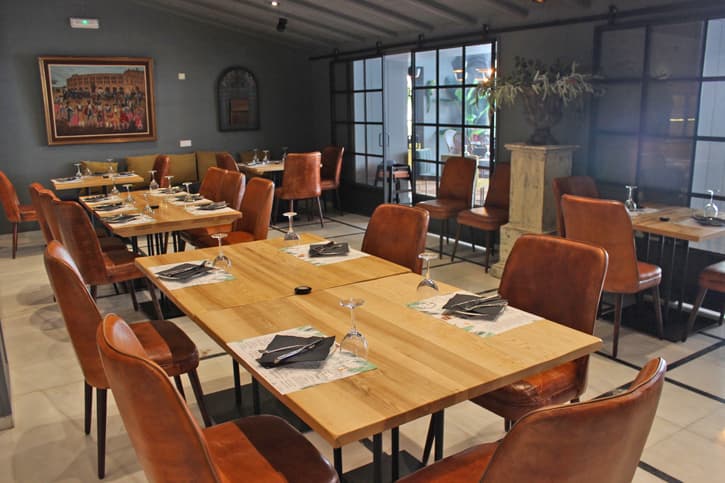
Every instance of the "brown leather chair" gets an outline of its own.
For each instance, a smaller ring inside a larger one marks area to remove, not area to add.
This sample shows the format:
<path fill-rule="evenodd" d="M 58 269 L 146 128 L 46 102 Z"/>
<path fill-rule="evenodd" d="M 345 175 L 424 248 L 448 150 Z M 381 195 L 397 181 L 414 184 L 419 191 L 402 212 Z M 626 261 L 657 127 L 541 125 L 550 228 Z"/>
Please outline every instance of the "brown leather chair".
<path fill-rule="evenodd" d="M 105 471 L 106 394 L 109 385 L 101 364 L 95 338 L 96 331 L 102 320 L 102 316 L 90 295 L 74 262 L 65 248 L 58 241 L 51 241 L 46 249 L 44 258 L 46 270 L 49 278 L 84 376 L 85 409 L 84 414 L 84 432 L 89 435 L 91 425 L 92 391 L 96 387 L 97 406 L 98 476 L 103 479 Z M 132 330 L 141 341 L 147 354 L 164 369 L 167 377 L 173 377 L 181 391 L 180 375 L 187 372 L 206 426 L 211 424 L 203 403 L 203 395 L 196 371 L 199 361 L 199 356 L 196 346 L 174 323 L 164 320 L 133 323 Z"/>
<path fill-rule="evenodd" d="M 339 482 L 337 474 L 328 462 L 305 437 L 280 418 L 268 415 L 252 416 L 202 429 L 197 425 L 184 402 L 174 390 L 161 368 L 147 356 L 147 352 L 128 325 L 116 315 L 110 314 L 104 320 L 97 332 L 97 341 L 103 365 L 122 418 L 144 472 L 151 481 L 235 482 L 239 481 L 292 482 Z"/>
<path fill-rule="evenodd" d="M 382 204 L 377 207 L 370 218 L 363 240 L 361 250 L 371 254 L 409 268 L 416 273 L 421 273 L 422 267 L 422 260 L 417 256 L 424 251 L 429 221 L 429 213 L 425 210 L 418 208 L 392 204 Z"/>
<path fill-rule="evenodd" d="M 490 256 L 493 250 L 493 233 L 503 225 L 508 223 L 509 213 L 510 169 L 510 163 L 497 163 L 491 177 L 489 189 L 483 206 L 462 211 L 457 216 L 457 228 L 456 239 L 451 257 L 453 262 L 460 236 L 461 225 L 486 231 L 486 246 L 485 269 L 487 273 L 490 265 Z"/>
<path fill-rule="evenodd" d="M 210 167 L 207 171 L 203 179 L 198 192 L 207 199 L 218 200 L 221 186 L 221 182 L 225 174 L 225 170 L 215 167 Z"/>
<path fill-rule="evenodd" d="M 312 152 L 308 153 L 289 153 L 284 166 L 282 186 L 275 189 L 275 208 L 272 212 L 277 213 L 276 205 L 279 199 L 289 201 L 289 211 L 294 211 L 294 200 L 312 199 L 316 199 L 319 213 L 321 226 L 324 227 L 323 213 L 320 200 L 321 192 L 320 172 L 321 152 Z"/>
<path fill-rule="evenodd" d="M 623 203 L 611 200 L 604 200 L 563 194 L 561 204 L 567 238 L 592 243 L 603 247 L 609 253 L 609 266 L 604 284 L 604 291 L 615 294 L 613 347 L 612 354 L 616 358 L 618 351 L 618 342 L 624 294 L 635 294 L 651 288 L 652 293 L 659 337 L 663 337 L 663 326 L 659 292 L 659 286 L 662 276 L 662 269 L 658 266 L 637 260 L 631 219 Z"/>
<path fill-rule="evenodd" d="M 564 237 L 566 236 L 563 216 L 561 208 L 561 199 L 562 195 L 566 194 L 594 198 L 599 198 L 599 192 L 593 178 L 588 176 L 570 176 L 566 177 L 554 178 L 552 182 L 554 198 L 557 212 L 557 228 L 560 236 Z"/>
<path fill-rule="evenodd" d="M 338 210 L 342 215 L 342 208 L 339 193 L 340 180 L 342 165 L 344 151 L 344 147 L 338 146 L 327 146 L 322 150 L 321 157 L 321 182 L 320 180 L 322 195 L 326 191 L 330 191 L 334 190 L 335 194 L 335 200 Z"/>
<path fill-rule="evenodd" d="M 487 483 L 532 481 L 605 483 L 632 481 L 655 416 L 665 377 L 666 363 L 661 357 L 646 364 L 625 392 L 574 404 L 542 408 L 524 415 L 500 442 L 478 445 L 448 457 L 399 480 L 406 483 L 448 482 L 465 483 Z"/>
<path fill-rule="evenodd" d="M 443 247 L 443 240 L 444 234 L 448 240 L 448 220 L 464 210 L 472 208 L 473 192 L 477 167 L 474 159 L 462 157 L 450 157 L 446 162 L 442 174 L 438 191 L 438 198 L 418 203 L 414 206 L 427 210 L 432 219 L 442 220 L 442 224 L 439 245 L 439 254 L 442 259 Z"/>
<path fill-rule="evenodd" d="M 29 185 L 29 192 L 32 206 L 35 210 L 40 228 L 46 244 L 54 239 L 43 211 L 42 201 L 40 198 L 40 193 L 46 190 L 40 183 L 34 182 Z"/>
<path fill-rule="evenodd" d="M 159 188 L 169 188 L 169 180 L 165 177 L 169 175 L 171 163 L 171 159 L 169 155 L 159 154 L 155 159 L 152 169 L 155 170 L 155 178 L 159 184 Z"/>
<path fill-rule="evenodd" d="M 239 172 L 239 169 L 235 160 L 228 152 L 220 152 L 215 154 L 216 162 L 216 166 L 221 169 L 232 171 Z"/>
<path fill-rule="evenodd" d="M 26 222 L 37 221 L 37 214 L 32 205 L 21 205 L 15 189 L 13 185 L 4 173 L 0 170 L 0 199 L 7 219 L 12 225 L 12 258 L 15 259 L 17 250 L 18 240 L 18 231 L 19 223 Z"/>
<path fill-rule="evenodd" d="M 682 339 L 683 343 L 693 330 L 695 319 L 709 289 L 721 293 L 725 293 L 725 260 L 706 267 L 700 274 L 698 282 L 699 290 L 692 308 Z M 719 325 L 722 325 L 725 312 L 725 305 L 720 314 L 719 321 Z"/>
<path fill-rule="evenodd" d="M 256 177 L 248 181 L 241 207 L 242 217 L 235 222 L 232 229 L 222 241 L 223 245 L 227 245 L 267 239 L 274 195 L 274 183 L 268 179 Z M 197 247 L 218 246 L 218 240 L 206 235 L 195 239 L 191 243 Z"/>

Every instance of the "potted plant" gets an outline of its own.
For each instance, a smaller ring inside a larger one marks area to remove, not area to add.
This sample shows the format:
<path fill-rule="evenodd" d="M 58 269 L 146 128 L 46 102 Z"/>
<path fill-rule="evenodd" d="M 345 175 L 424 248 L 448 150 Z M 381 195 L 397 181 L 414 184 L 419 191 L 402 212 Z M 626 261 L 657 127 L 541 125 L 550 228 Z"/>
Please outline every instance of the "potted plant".
<path fill-rule="evenodd" d="M 564 108 L 573 103 L 581 103 L 586 95 L 601 95 L 601 89 L 593 84 L 594 76 L 578 72 L 576 62 L 566 64 L 559 60 L 549 66 L 538 60 L 533 60 L 516 57 L 514 71 L 504 76 L 493 76 L 480 82 L 476 90 L 478 95 L 486 97 L 490 105 L 497 109 L 514 105 L 518 100 L 522 102 L 527 121 L 536 128 L 527 141 L 528 144 L 536 145 L 559 144 L 549 130 L 561 120 Z"/>

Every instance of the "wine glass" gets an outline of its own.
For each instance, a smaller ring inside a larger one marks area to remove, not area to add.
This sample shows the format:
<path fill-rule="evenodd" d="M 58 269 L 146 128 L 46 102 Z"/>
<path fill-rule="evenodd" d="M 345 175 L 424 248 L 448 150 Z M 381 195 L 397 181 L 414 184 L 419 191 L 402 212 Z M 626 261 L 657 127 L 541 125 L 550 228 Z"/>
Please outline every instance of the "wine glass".
<path fill-rule="evenodd" d="M 155 179 L 156 170 L 149 170 L 150 178 L 149 191 L 154 191 L 158 189 L 159 188 L 159 184 L 158 183 Z"/>
<path fill-rule="evenodd" d="M 228 257 L 224 255 L 222 247 L 222 239 L 227 237 L 227 233 L 215 233 L 210 236 L 218 240 L 218 246 L 219 250 L 217 255 L 211 260 L 210 265 L 214 268 L 219 269 L 226 272 L 231 268 L 232 262 Z"/>
<path fill-rule="evenodd" d="M 143 194 L 143 197 L 145 201 L 145 206 L 143 210 L 143 214 L 148 217 L 153 217 L 153 210 L 151 207 L 149 199 L 149 193 L 147 192 Z"/>
<path fill-rule="evenodd" d="M 81 166 L 83 164 L 79 163 L 73 163 L 76 168 L 75 178 L 80 178 L 82 177 Z"/>
<path fill-rule="evenodd" d="M 293 241 L 300 240 L 299 236 L 293 229 L 293 218 L 298 213 L 291 211 L 283 213 L 283 216 L 286 216 L 288 219 L 288 230 L 284 237 L 284 240 L 289 241 Z"/>
<path fill-rule="evenodd" d="M 269 155 L 270 151 L 268 150 L 263 150 L 263 156 L 262 163 L 266 164 L 270 162 Z"/>
<path fill-rule="evenodd" d="M 638 186 L 626 185 L 625 187 L 627 191 L 627 198 L 624 204 L 626 209 L 630 212 L 637 210 L 637 206 L 635 202 L 633 197 L 635 188 L 636 190 Z"/>
<path fill-rule="evenodd" d="M 187 181 L 182 183 L 185 188 L 186 194 L 184 201 L 187 203 L 189 203 L 193 202 L 193 198 L 190 189 L 191 184 L 192 186 L 192 182 Z"/>
<path fill-rule="evenodd" d="M 719 212 L 718 208 L 714 203 L 714 190 L 705 190 L 710 196 L 709 202 L 704 206 L 703 213 L 704 218 L 716 218 Z"/>
<path fill-rule="evenodd" d="M 259 161 L 258 152 L 258 148 L 254 148 L 253 150 L 253 154 L 252 163 L 258 163 Z"/>
<path fill-rule="evenodd" d="M 348 298 L 346 299 L 341 299 L 339 303 L 343 307 L 350 308 L 351 327 L 342 340 L 340 346 L 340 350 L 343 351 L 348 352 L 358 357 L 367 358 L 368 352 L 368 346 L 367 341 L 363 334 L 359 332 L 356 325 L 355 312 L 355 308 L 356 308 L 364 304 L 364 300 L 357 298 Z"/>
<path fill-rule="evenodd" d="M 125 204 L 128 206 L 133 206 L 134 204 L 134 199 L 131 193 L 132 184 L 124 184 L 123 187 L 126 191 L 127 195 L 125 200 Z"/>
<path fill-rule="evenodd" d="M 439 289 L 437 284 L 430 276 L 430 261 L 438 256 L 434 254 L 429 252 L 423 252 L 417 256 L 425 261 L 425 274 L 424 278 L 420 281 L 417 287 L 418 294 L 425 294 L 434 292 L 438 292 Z"/>
<path fill-rule="evenodd" d="M 282 149 L 282 160 L 283 162 L 286 161 L 287 157 L 288 147 L 286 146 L 284 146 L 280 149 Z"/>
<path fill-rule="evenodd" d="M 166 175 L 165 178 L 167 182 L 167 188 L 169 193 L 173 192 L 172 191 L 172 181 L 174 177 L 173 175 Z"/>

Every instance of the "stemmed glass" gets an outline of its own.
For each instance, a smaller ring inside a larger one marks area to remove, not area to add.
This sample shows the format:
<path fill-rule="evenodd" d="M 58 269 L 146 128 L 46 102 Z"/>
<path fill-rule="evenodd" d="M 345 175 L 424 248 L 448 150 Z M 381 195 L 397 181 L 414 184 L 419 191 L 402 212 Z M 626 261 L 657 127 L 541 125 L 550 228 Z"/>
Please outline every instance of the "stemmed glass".
<path fill-rule="evenodd" d="M 158 189 L 159 188 L 159 184 L 158 183 L 155 179 L 156 170 L 149 170 L 150 178 L 149 191 L 154 191 Z"/>
<path fill-rule="evenodd" d="M 76 166 L 76 171 L 75 176 L 76 178 L 80 178 L 82 177 L 81 166 L 83 164 L 79 163 L 74 163 L 75 168 Z"/>
<path fill-rule="evenodd" d="M 215 233 L 210 236 L 218 240 L 218 246 L 219 250 L 217 255 L 211 260 L 210 264 L 213 268 L 220 269 L 226 272 L 231 268 L 232 262 L 228 257 L 224 255 L 222 247 L 222 239 L 227 237 L 227 233 Z"/>
<path fill-rule="evenodd" d="M 128 206 L 133 206 L 134 204 L 134 199 L 131 193 L 132 184 L 124 184 L 123 186 L 127 193 L 126 199 L 125 200 L 125 204 Z"/>
<path fill-rule="evenodd" d="M 288 219 L 288 230 L 284 237 L 284 240 L 289 241 L 293 241 L 300 240 L 299 236 L 293 229 L 293 217 L 298 213 L 291 211 L 283 213 L 283 216 L 286 216 Z"/>
<path fill-rule="evenodd" d="M 149 199 L 149 193 L 147 192 L 143 194 L 143 197 L 145 201 L 145 206 L 143 210 L 143 214 L 148 217 L 153 217 L 153 210 L 151 207 Z"/>
<path fill-rule="evenodd" d="M 269 150 L 263 150 L 263 156 L 262 163 L 266 164 L 269 163 L 270 159 L 269 158 Z"/>
<path fill-rule="evenodd" d="M 191 195 L 190 187 L 192 184 L 192 182 L 188 182 L 188 181 L 182 183 L 185 188 L 186 194 L 184 201 L 190 204 L 193 200 L 192 193 Z"/>
<path fill-rule="evenodd" d="M 286 161 L 287 157 L 288 147 L 286 146 L 284 146 L 280 149 L 282 149 L 282 160 L 283 162 Z"/>
<path fill-rule="evenodd" d="M 364 304 L 364 300 L 356 298 L 349 298 L 347 299 L 341 299 L 339 303 L 343 307 L 350 308 L 351 327 L 342 340 L 340 346 L 340 350 L 348 352 L 358 357 L 367 358 L 368 352 L 368 346 L 367 341 L 363 334 L 357 330 L 355 315 L 355 308 L 356 308 Z"/>
<path fill-rule="evenodd" d="M 705 190 L 710 196 L 709 202 L 704 206 L 703 213 L 704 218 L 716 218 L 719 212 L 718 208 L 714 203 L 714 190 Z"/>
<path fill-rule="evenodd" d="M 427 292 L 438 292 L 439 289 L 437 284 L 430 276 L 430 261 L 438 256 L 434 254 L 429 252 L 423 252 L 417 256 L 425 261 L 425 274 L 424 278 L 420 281 L 417 287 L 418 294 L 424 294 Z"/>
<path fill-rule="evenodd" d="M 174 177 L 173 175 L 166 175 L 165 178 L 167 181 L 167 188 L 169 191 L 170 194 L 172 191 L 172 181 Z"/>
<path fill-rule="evenodd" d="M 624 204 L 626 209 L 631 212 L 637 210 L 637 206 L 635 202 L 633 197 L 635 188 L 636 190 L 638 186 L 626 185 L 625 187 L 627 191 L 627 198 Z"/>
<path fill-rule="evenodd" d="M 258 152 L 258 148 L 254 148 L 253 150 L 253 154 L 252 163 L 258 163 L 259 161 Z"/>

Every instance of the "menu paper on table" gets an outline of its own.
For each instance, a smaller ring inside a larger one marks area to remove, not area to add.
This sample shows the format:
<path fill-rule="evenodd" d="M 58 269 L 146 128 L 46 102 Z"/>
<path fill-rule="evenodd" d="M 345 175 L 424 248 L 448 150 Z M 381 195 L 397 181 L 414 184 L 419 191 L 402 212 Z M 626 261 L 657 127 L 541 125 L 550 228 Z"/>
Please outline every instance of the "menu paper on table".
<path fill-rule="evenodd" d="M 369 256 L 369 254 L 350 248 L 347 254 L 337 256 L 311 257 L 309 253 L 310 251 L 310 244 L 300 244 L 282 248 L 281 251 L 291 255 L 316 266 L 320 266 L 332 264 Z"/>

